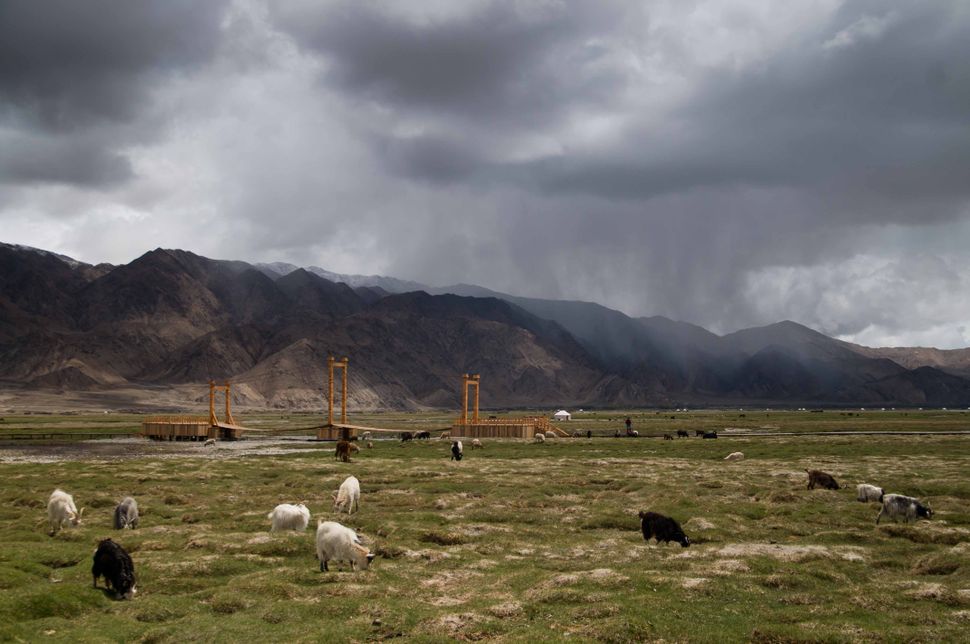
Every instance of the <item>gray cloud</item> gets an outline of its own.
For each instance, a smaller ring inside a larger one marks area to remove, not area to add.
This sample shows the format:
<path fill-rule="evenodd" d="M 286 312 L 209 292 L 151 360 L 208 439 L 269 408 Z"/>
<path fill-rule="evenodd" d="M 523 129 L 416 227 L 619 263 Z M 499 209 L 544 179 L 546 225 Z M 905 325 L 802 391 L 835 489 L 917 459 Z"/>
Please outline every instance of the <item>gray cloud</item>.
<path fill-rule="evenodd" d="M 456 117 L 462 120 L 507 125 L 511 122 L 548 123 L 558 112 L 575 107 L 574 101 L 602 102 L 601 95 L 621 88 L 625 79 L 613 69 L 600 70 L 591 88 L 587 69 L 597 66 L 609 52 L 589 39 L 602 30 L 614 29 L 630 10 L 617 2 L 582 2 L 569 5 L 501 1 L 466 5 L 447 15 L 430 15 L 420 10 L 407 15 L 403 5 L 342 2 L 323 7 L 318 3 L 274 5 L 277 22 L 307 48 L 328 58 L 327 80 L 367 100 Z"/>
<path fill-rule="evenodd" d="M 144 120 L 151 94 L 169 75 L 191 69 L 211 59 L 218 44 L 219 21 L 226 6 L 221 2 L 192 3 L 180 0 L 162 3 L 97 1 L 80 3 L 67 0 L 45 0 L 41 2 L 0 2 L 0 125 L 20 131 L 20 136 L 8 136 L 0 150 L 0 179 L 10 182 L 42 181 L 94 186 L 112 184 L 131 176 L 131 168 L 120 149 L 128 143 L 153 139 L 159 124 L 156 120 L 142 128 L 127 127 L 134 121 Z"/>
<path fill-rule="evenodd" d="M 237 0 L 228 7 L 132 4 L 105 25 L 84 11 L 50 25 L 15 4 L 19 32 L 1 43 L 27 66 L 0 65 L 0 220 L 16 239 L 94 261 L 126 261 L 157 245 L 185 247 L 215 257 L 314 264 L 349 273 L 385 273 L 438 285 L 464 281 L 525 295 L 595 300 L 637 315 L 667 314 L 721 331 L 792 318 L 831 333 L 872 342 L 970 343 L 970 311 L 944 302 L 943 294 L 968 282 L 958 267 L 970 260 L 970 142 L 970 10 L 961 3 L 857 2 L 828 6 L 810 2 L 522 2 L 480 0 L 470 3 L 265 2 Z M 913 306 L 886 293 L 895 290 L 924 293 Z M 31 43 L 47 45 L 34 61 Z"/>

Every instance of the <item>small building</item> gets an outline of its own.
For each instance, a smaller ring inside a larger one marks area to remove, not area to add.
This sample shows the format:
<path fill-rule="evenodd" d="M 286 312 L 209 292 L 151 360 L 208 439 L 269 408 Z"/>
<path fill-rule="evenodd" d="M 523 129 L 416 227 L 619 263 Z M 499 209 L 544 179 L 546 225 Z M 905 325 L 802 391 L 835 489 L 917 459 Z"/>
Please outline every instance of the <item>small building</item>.
<path fill-rule="evenodd" d="M 571 414 L 565 410 L 558 410 L 553 416 L 554 420 L 565 421 L 571 420 Z"/>

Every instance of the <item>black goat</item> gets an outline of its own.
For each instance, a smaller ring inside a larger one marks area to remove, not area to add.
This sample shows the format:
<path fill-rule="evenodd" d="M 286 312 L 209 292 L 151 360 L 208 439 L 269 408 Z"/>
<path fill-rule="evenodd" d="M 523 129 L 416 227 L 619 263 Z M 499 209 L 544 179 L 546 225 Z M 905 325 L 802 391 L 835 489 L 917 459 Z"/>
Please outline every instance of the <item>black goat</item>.
<path fill-rule="evenodd" d="M 104 576 L 107 587 L 114 590 L 118 599 L 131 599 L 137 591 L 135 587 L 136 581 L 133 562 L 130 556 L 121 546 L 109 538 L 100 541 L 97 549 L 94 554 L 92 570 L 94 588 L 98 588 L 98 578 Z"/>
<path fill-rule="evenodd" d="M 668 543 L 671 541 L 679 542 L 682 547 L 690 547 L 690 541 L 683 531 L 678 523 L 673 519 L 658 513 L 641 511 L 639 514 L 641 521 L 641 529 L 645 540 L 649 540 L 651 537 L 655 538 L 658 544 L 661 542 Z"/>

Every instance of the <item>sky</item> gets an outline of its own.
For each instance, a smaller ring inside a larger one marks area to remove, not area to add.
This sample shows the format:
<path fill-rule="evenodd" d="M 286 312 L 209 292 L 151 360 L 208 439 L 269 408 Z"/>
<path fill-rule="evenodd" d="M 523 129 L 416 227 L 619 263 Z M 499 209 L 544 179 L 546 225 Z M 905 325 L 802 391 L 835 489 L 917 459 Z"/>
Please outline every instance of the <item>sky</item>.
<path fill-rule="evenodd" d="M 970 347 L 970 2 L 691 0 L 309 2 L 86 0 L 0 1 L 0 241 L 41 247 L 89 262 L 125 263 L 156 247 L 181 248 L 214 258 L 316 265 L 336 272 L 390 275 L 431 285 L 471 283 L 523 296 L 592 300 L 633 315 L 661 315 L 702 325 L 718 333 L 790 319 L 840 338 L 875 346 Z"/>

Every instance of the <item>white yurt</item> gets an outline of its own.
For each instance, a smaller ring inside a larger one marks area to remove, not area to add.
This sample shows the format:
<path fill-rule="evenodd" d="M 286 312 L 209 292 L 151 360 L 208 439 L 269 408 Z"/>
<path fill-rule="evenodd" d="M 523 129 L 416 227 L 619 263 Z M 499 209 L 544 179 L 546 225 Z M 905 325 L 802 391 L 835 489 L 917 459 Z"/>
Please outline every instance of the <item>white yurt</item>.
<path fill-rule="evenodd" d="M 564 421 L 571 420 L 571 414 L 565 410 L 559 410 L 553 416 L 555 420 Z"/>

